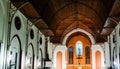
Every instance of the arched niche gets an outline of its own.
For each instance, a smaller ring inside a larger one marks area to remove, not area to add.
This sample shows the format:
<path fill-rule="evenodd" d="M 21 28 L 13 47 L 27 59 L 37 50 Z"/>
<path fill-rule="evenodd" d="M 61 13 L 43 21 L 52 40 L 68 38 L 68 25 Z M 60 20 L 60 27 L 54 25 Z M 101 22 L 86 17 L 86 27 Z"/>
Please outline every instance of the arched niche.
<path fill-rule="evenodd" d="M 95 55 L 96 57 L 96 69 L 102 69 L 101 56 L 101 52 L 100 51 L 96 51 Z"/>
<path fill-rule="evenodd" d="M 53 61 L 53 65 L 55 69 L 57 69 L 56 65 L 57 67 L 57 56 L 58 52 L 61 52 L 62 54 L 62 59 L 61 57 L 62 61 L 62 69 L 66 69 L 67 68 L 66 65 L 66 59 L 63 57 L 67 57 L 66 56 L 67 47 L 62 45 L 58 45 L 54 48 L 54 52 L 53 59 L 54 57 Z"/>
<path fill-rule="evenodd" d="M 34 69 L 34 48 L 32 43 L 30 43 L 27 49 L 26 64 L 26 67 L 29 69 Z"/>
<path fill-rule="evenodd" d="M 60 51 L 57 52 L 56 61 L 56 69 L 62 69 L 62 52 Z"/>
<path fill-rule="evenodd" d="M 10 59 L 8 61 L 9 63 L 8 68 L 13 69 L 21 69 L 22 53 L 21 42 L 19 36 L 18 35 L 14 35 L 11 40 L 11 43 L 9 51 L 9 57 L 6 59 Z"/>

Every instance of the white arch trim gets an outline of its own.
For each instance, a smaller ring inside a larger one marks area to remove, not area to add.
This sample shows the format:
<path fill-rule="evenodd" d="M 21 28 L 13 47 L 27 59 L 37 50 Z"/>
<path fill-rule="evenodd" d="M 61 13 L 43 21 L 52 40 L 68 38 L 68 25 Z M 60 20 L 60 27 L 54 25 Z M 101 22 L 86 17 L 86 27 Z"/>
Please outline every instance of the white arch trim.
<path fill-rule="evenodd" d="M 90 39 L 92 44 L 95 44 L 95 40 L 93 36 L 91 34 L 84 30 L 79 28 L 73 30 L 67 34 L 66 33 L 66 37 L 65 35 L 62 43 L 64 45 L 65 45 L 67 40 L 71 34 L 75 33 L 76 32 L 81 32 L 87 35 Z"/>
<path fill-rule="evenodd" d="M 10 51 L 14 52 L 14 56 L 17 53 L 17 60 L 16 60 L 17 61 L 17 65 L 16 66 L 17 66 L 17 68 L 19 68 L 19 65 L 21 65 L 19 64 L 21 62 L 19 59 L 20 58 L 20 43 L 17 37 L 15 37 L 12 39 L 12 41 L 11 41 L 11 46 L 10 46 L 9 56 L 10 58 L 8 59 L 8 62 L 10 62 L 10 60 L 15 61 L 14 57 L 12 58 L 12 56 L 10 55 Z M 11 56 L 11 57 L 10 56 Z"/>
<path fill-rule="evenodd" d="M 106 68 L 105 67 L 104 60 L 104 52 L 103 48 L 99 45 L 93 45 L 92 48 L 92 69 L 96 69 L 96 59 L 95 61 L 96 57 L 97 56 L 95 56 L 97 51 L 99 51 L 101 54 L 101 64 L 102 62 L 101 66 L 102 64 L 102 69 Z"/>

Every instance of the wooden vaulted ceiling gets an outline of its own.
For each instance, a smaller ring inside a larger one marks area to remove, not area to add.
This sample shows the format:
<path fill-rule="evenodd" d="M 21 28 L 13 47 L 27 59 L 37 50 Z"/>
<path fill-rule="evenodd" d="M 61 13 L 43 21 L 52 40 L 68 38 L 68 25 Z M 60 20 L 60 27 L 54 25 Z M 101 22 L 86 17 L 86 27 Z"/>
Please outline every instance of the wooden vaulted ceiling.
<path fill-rule="evenodd" d="M 113 29 L 114 29 L 116 25 L 116 21 L 119 21 L 120 19 L 120 1 L 118 0 L 82 0 L 11 0 L 12 4 L 13 4 L 18 8 L 22 6 L 24 6 L 23 7 L 19 9 L 30 21 L 32 21 L 34 25 L 39 28 L 42 32 L 44 34 L 51 37 L 51 41 L 55 43 L 60 43 L 65 35 L 74 29 L 81 28 L 79 29 L 83 29 L 93 35 L 97 43 L 98 42 L 102 42 L 106 41 L 107 34 L 108 35 L 109 35 Z"/>

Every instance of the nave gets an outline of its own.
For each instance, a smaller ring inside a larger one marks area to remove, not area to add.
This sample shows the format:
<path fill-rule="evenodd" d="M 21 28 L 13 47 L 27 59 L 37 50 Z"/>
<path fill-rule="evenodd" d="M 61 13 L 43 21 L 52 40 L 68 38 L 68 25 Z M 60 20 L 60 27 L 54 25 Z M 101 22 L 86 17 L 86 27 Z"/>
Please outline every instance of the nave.
<path fill-rule="evenodd" d="M 118 0 L 108 0 L 110 1 L 104 0 L 0 0 L 0 69 L 120 69 L 120 7 L 120 1 Z"/>

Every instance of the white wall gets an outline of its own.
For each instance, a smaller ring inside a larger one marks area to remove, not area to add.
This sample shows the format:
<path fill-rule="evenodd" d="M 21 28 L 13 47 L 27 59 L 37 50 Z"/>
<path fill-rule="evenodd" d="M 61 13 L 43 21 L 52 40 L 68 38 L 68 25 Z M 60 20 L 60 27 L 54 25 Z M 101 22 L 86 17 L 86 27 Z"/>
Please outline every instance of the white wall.
<path fill-rule="evenodd" d="M 11 42 L 11 40 L 13 38 L 13 36 L 17 34 L 19 37 L 20 38 L 20 42 L 21 42 L 21 48 L 22 48 L 22 65 L 21 65 L 21 68 L 24 68 L 25 67 L 25 61 L 26 59 L 25 59 L 25 55 L 26 55 L 27 35 L 28 34 L 27 31 L 29 31 L 27 30 L 27 19 L 24 17 L 24 15 L 22 15 L 18 10 L 14 16 L 13 19 L 12 19 L 11 28 L 10 29 L 11 31 L 10 31 L 10 42 Z M 15 28 L 15 24 L 14 23 L 15 23 L 15 17 L 18 16 L 20 19 L 21 20 L 21 29 L 20 30 L 18 30 Z M 11 43 L 10 44 L 11 44 Z"/>
<path fill-rule="evenodd" d="M 42 44 L 39 43 L 39 48 L 43 49 L 42 50 L 43 56 L 44 59 L 45 57 L 45 37 L 39 30 L 39 34 L 38 41 L 41 36 L 42 38 Z"/>
<path fill-rule="evenodd" d="M 44 59 L 45 57 L 45 37 L 38 29 L 38 28 L 29 21 L 28 22 L 27 18 L 19 11 L 18 10 L 13 18 L 11 25 L 11 32 L 10 36 L 11 34 L 10 38 L 12 38 L 16 33 L 20 38 L 20 39 L 22 46 L 22 65 L 21 69 L 27 68 L 26 67 L 26 57 L 28 46 L 31 42 L 32 43 L 34 50 L 34 69 L 37 69 L 38 67 L 39 61 L 38 63 L 40 57 L 41 59 L 41 57 L 37 55 L 40 55 L 39 49 L 41 48 L 42 50 L 43 55 L 42 55 Z M 20 30 L 16 30 L 15 26 L 14 25 L 14 20 L 16 16 L 20 17 L 21 21 L 21 29 Z M 30 37 L 30 30 L 33 29 L 34 33 L 34 37 L 32 40 Z M 40 35 L 42 38 L 42 45 L 39 44 L 39 39 Z"/>
<path fill-rule="evenodd" d="M 18 45 L 16 42 L 11 44 L 11 40 L 14 35 L 18 35 L 20 39 L 22 46 L 21 44 L 22 48 L 21 46 L 22 50 L 22 59 L 21 63 L 22 61 L 21 65 L 22 63 L 21 69 L 25 69 L 26 65 L 26 60 L 27 48 L 29 43 L 32 43 L 34 47 L 34 55 L 35 61 L 34 65 L 35 64 L 34 68 L 37 69 L 37 64 L 38 60 L 37 58 L 39 53 L 38 51 L 40 47 L 42 49 L 43 57 L 44 59 L 45 57 L 45 36 L 42 34 L 43 41 L 41 42 L 43 42 L 42 45 L 37 44 L 39 43 L 39 41 L 38 34 L 39 34 L 42 32 L 38 33 L 39 30 L 38 31 L 38 27 L 37 29 L 34 25 L 31 27 L 29 27 L 29 28 L 33 28 L 34 32 L 34 36 L 35 36 L 33 40 L 29 39 L 29 32 L 27 19 L 20 11 L 17 11 L 14 16 L 11 22 L 10 17 L 11 15 L 12 17 L 11 13 L 12 15 L 11 10 L 13 9 L 10 9 L 10 1 L 8 0 L 0 0 L 0 43 L 2 42 L 1 46 L 0 65 L 0 69 L 7 69 L 7 64 L 10 64 L 6 62 L 9 62 L 6 60 L 10 59 L 8 58 L 9 54 L 8 55 L 11 45 L 13 46 L 13 44 Z M 14 23 L 14 19 L 16 16 L 20 17 L 21 23 L 21 28 L 20 30 L 16 30 Z M 13 6 L 11 7 L 15 10 L 16 8 Z M 10 24 L 9 22 L 10 20 Z M 4 57 L 4 61 L 3 59 Z"/>
<path fill-rule="evenodd" d="M 115 30 L 116 28 L 116 41 L 117 53 L 117 59 L 116 63 L 118 63 L 116 65 L 118 69 L 120 69 L 120 61 L 119 63 L 120 59 L 120 55 L 119 57 L 120 51 L 120 21 L 119 23 L 116 27 Z"/>
<path fill-rule="evenodd" d="M 115 55 L 113 55 L 115 59 L 116 60 L 112 63 L 115 64 L 115 68 L 118 69 L 120 68 L 119 59 L 120 61 L 119 53 L 120 49 L 119 51 L 120 45 L 120 22 L 115 28 L 113 32 L 112 31 L 111 35 L 114 34 L 115 35 L 115 39 L 116 39 L 115 43 L 111 43 L 113 42 L 110 43 L 114 46 L 112 47 L 115 47 Z"/>
<path fill-rule="evenodd" d="M 95 65 L 96 67 L 96 60 L 94 59 L 96 59 L 95 55 L 97 51 L 100 51 L 101 55 L 101 61 L 102 59 L 101 64 L 102 62 L 101 66 L 102 64 L 102 69 L 105 69 L 104 58 L 104 51 L 102 47 L 100 47 L 104 45 L 99 45 L 95 44 L 97 45 L 92 45 L 91 49 L 92 47 L 92 69 L 96 69 Z M 62 53 L 62 60 L 63 64 L 62 62 L 63 68 L 64 69 L 66 69 L 66 57 L 65 59 L 66 55 L 65 57 L 66 53 L 66 48 L 67 50 L 66 46 L 62 45 L 56 45 L 55 48 L 54 53 L 53 57 L 54 55 L 53 60 L 54 58 L 53 62 L 54 68 L 52 69 L 56 69 L 56 61 L 57 57 L 56 59 L 57 52 L 61 51 Z"/>
<path fill-rule="evenodd" d="M 37 57 L 38 53 L 37 55 L 39 46 L 38 43 L 38 33 L 39 33 L 37 28 L 33 25 L 29 25 L 28 23 L 28 33 L 29 31 L 28 36 L 28 46 L 31 42 L 33 44 L 34 52 L 34 69 L 36 69 L 37 65 Z M 34 33 L 34 38 L 32 40 L 30 37 L 30 30 L 33 29 Z M 31 24 L 31 23 L 30 22 L 30 24 Z"/>

